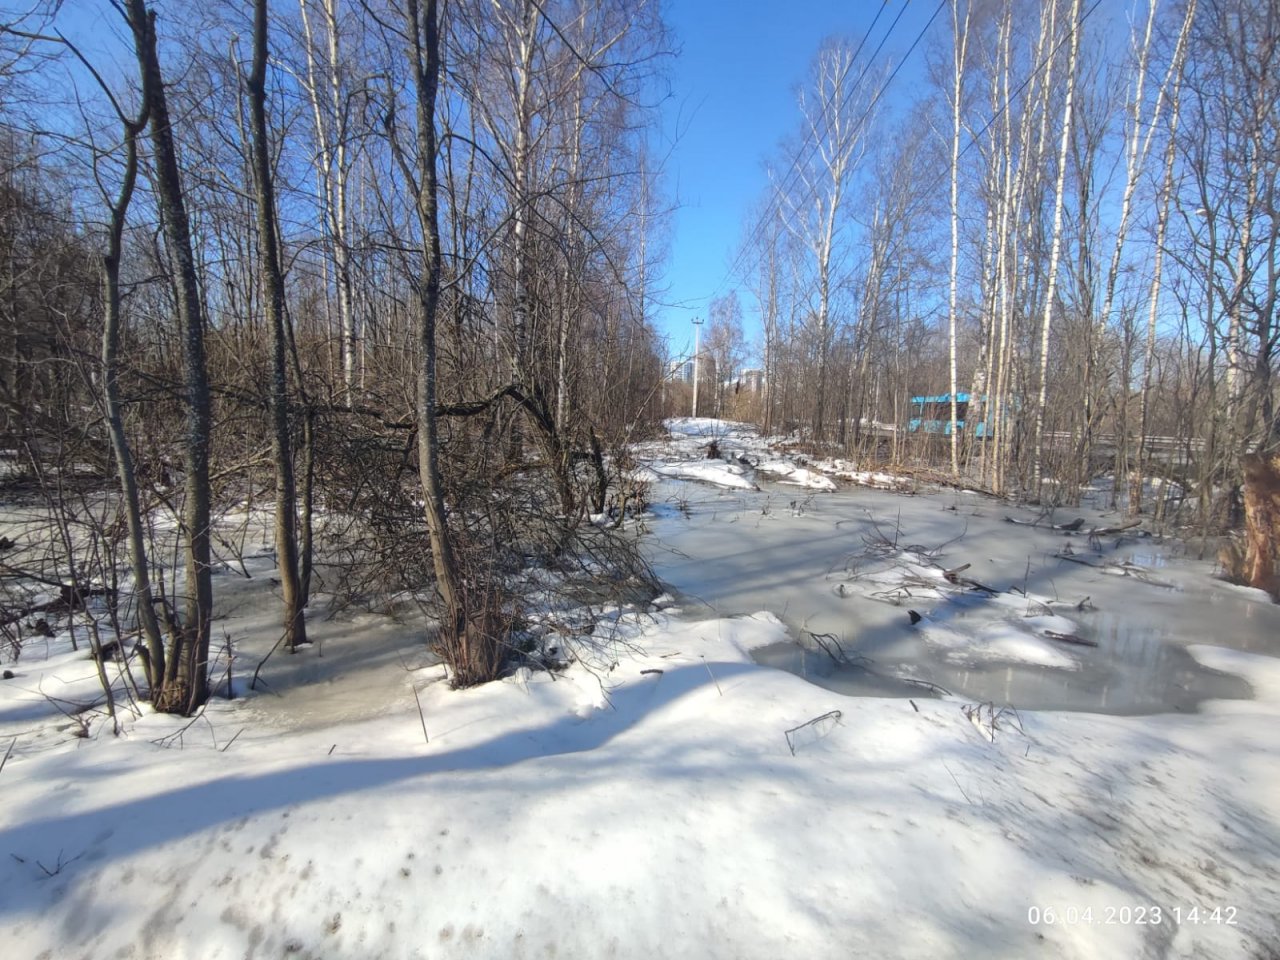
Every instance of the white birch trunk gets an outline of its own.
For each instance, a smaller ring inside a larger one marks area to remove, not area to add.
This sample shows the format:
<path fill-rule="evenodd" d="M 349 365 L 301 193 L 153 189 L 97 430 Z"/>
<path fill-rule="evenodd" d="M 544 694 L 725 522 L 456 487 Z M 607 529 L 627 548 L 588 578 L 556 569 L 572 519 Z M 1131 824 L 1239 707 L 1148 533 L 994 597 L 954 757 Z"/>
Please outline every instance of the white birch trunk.
<path fill-rule="evenodd" d="M 1032 487 L 1034 496 L 1039 499 L 1042 476 L 1043 438 L 1047 396 L 1047 370 L 1050 333 L 1062 241 L 1061 230 L 1067 156 L 1072 124 L 1076 74 L 1079 46 L 1081 0 L 1072 0 L 1071 29 L 1063 113 L 1063 126 L 1060 144 L 1055 192 L 1049 272 L 1047 280 L 1040 339 L 1039 381 L 1034 438 L 1035 446 L 1032 465 Z"/>

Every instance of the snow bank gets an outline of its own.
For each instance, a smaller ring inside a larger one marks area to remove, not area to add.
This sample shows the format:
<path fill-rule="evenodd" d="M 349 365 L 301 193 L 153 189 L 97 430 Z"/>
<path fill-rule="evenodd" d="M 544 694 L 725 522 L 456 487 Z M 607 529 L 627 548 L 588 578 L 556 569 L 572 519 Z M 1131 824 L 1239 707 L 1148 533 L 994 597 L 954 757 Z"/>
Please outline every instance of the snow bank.
<path fill-rule="evenodd" d="M 724 488 L 753 490 L 757 488 L 754 482 L 749 479 L 746 468 L 738 464 L 719 460 L 706 459 L 690 461 L 650 461 L 646 467 L 657 477 L 700 481 Z"/>
<path fill-rule="evenodd" d="M 911 479 L 879 471 L 871 471 L 859 469 L 849 461 L 838 459 L 824 459 L 815 461 L 812 465 L 814 469 L 830 476 L 834 476 L 862 486 L 888 490 L 907 490 L 913 485 Z"/>
<path fill-rule="evenodd" d="M 1277 903 L 1274 846 L 1280 822 L 1272 730 L 1280 714 L 1280 667 L 1265 658 L 1197 648 L 1207 663 L 1248 672 L 1262 699 L 1233 705 L 1240 715 L 1140 719 L 1051 714 L 995 717 L 994 743 L 950 701 L 847 699 L 750 662 L 749 650 L 782 639 L 785 629 L 772 615 L 687 622 L 661 614 L 626 613 L 578 647 L 579 661 L 562 674 L 528 673 L 477 689 L 451 693 L 437 668 L 384 667 L 405 691 L 385 716 L 322 727 L 265 728 L 260 722 L 272 696 L 217 702 L 168 750 L 157 744 L 187 722 L 152 714 L 135 721 L 121 740 L 100 734 L 35 751 L 19 745 L 3 770 L 5 803 L 0 809 L 0 904 L 8 955 L 199 957 L 281 956 L 475 957 L 590 956 L 697 958 L 1019 956 L 1070 958 L 1160 955 L 1225 958 L 1272 940 Z M 1188 909 L 1232 906 L 1234 925 L 1136 924 L 1134 911 Z M 306 692 L 314 702 L 343 696 L 342 670 Z M 323 664 L 306 652 L 289 663 Z"/>
<path fill-rule="evenodd" d="M 850 956 L 1231 957 L 1274 936 L 1275 886 L 1276 773 L 1256 788 L 1244 777 L 1260 775 L 1280 712 L 1277 667 L 1263 658 L 1204 656 L 1269 680 L 1241 717 L 1126 719 L 1072 715 L 997 716 L 993 742 L 948 701 L 845 699 L 749 661 L 747 650 L 782 638 L 783 628 L 771 615 L 694 622 L 627 613 L 611 631 L 584 641 L 584 660 L 560 675 L 527 673 L 471 691 L 449 692 L 437 666 L 396 674 L 419 690 L 421 719 L 409 694 L 387 716 L 320 729 L 264 730 L 257 724 L 262 698 L 213 703 L 177 748 L 155 745 L 186 722 L 155 715 L 136 721 L 122 740 L 102 736 L 32 753 L 19 748 L 3 770 L 6 803 L 0 809 L 0 879 L 7 954 L 227 958 L 248 956 L 765 958 Z M 1135 923 L 1134 911 L 1186 912 L 1192 905 L 1233 907 L 1233 926 Z M 339 675 L 310 693 L 321 701 L 342 689 Z"/>
<path fill-rule="evenodd" d="M 922 631 L 929 642 L 946 649 L 946 656 L 953 662 L 977 662 L 990 661 L 1028 664 L 1061 669 L 1078 669 L 1078 662 L 1048 641 L 1041 639 L 1027 625 L 1016 621 L 1007 620 L 986 623 L 972 631 L 963 631 L 951 627 L 930 625 Z"/>
<path fill-rule="evenodd" d="M 833 491 L 837 489 L 836 484 L 828 478 L 817 472 L 801 467 L 790 461 L 781 459 L 770 459 L 756 464 L 756 470 L 777 477 L 779 482 L 796 485 L 822 491 Z"/>

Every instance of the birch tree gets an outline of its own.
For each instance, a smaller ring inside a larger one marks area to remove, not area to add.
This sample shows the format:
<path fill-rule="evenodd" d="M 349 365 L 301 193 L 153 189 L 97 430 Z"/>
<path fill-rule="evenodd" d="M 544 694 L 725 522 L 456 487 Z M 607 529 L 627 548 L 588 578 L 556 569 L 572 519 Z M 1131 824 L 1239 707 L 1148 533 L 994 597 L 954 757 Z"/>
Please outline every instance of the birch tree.
<path fill-rule="evenodd" d="M 1140 476 L 1146 476 L 1147 464 L 1150 398 L 1153 384 L 1156 337 L 1168 230 L 1175 189 L 1174 179 L 1181 112 L 1181 86 L 1189 39 L 1196 12 L 1197 0 L 1188 0 L 1165 83 L 1165 92 L 1169 105 L 1169 117 L 1161 183 L 1157 200 L 1157 216 L 1151 281 L 1147 297 L 1147 319 L 1140 394 L 1137 463 Z M 1142 483 L 1132 488 L 1128 507 L 1131 515 L 1137 515 L 1141 509 Z"/>
<path fill-rule="evenodd" d="M 833 330 L 832 301 L 838 279 L 835 274 L 845 204 L 858 162 L 867 148 L 863 138 L 869 122 L 873 91 L 855 99 L 853 95 L 863 74 L 855 72 L 854 52 L 842 43 L 827 43 L 815 59 L 812 87 L 800 96 L 804 135 L 793 163 L 799 185 L 794 193 L 783 191 L 778 194 L 787 211 L 784 222 L 809 253 L 812 282 L 812 322 L 817 360 L 813 390 L 812 436 L 815 442 L 827 440 L 826 409 L 828 404 L 827 387 Z"/>
<path fill-rule="evenodd" d="M 957 316 L 960 211 L 959 196 L 959 160 L 962 129 L 963 80 L 968 51 L 972 2 L 957 0 L 952 6 L 953 67 L 951 93 L 952 136 L 951 141 L 950 196 L 951 226 L 951 250 L 948 308 L 949 377 L 950 407 L 950 448 L 951 470 L 954 477 L 959 475 L 958 419 Z M 975 398 L 970 397 L 971 409 L 976 409 Z"/>
<path fill-rule="evenodd" d="M 1077 62 L 1080 44 L 1080 16 L 1081 0 L 1072 0 L 1070 19 L 1070 39 L 1062 118 L 1062 129 L 1057 164 L 1057 177 L 1054 196 L 1051 235 L 1051 248 L 1040 334 L 1039 367 L 1039 393 L 1036 404 L 1034 436 L 1035 448 L 1032 465 L 1032 486 L 1035 496 L 1039 498 L 1041 487 L 1045 413 L 1047 405 L 1047 373 L 1050 344 L 1049 340 L 1052 317 L 1056 303 L 1057 277 L 1062 244 L 1062 214 L 1064 202 L 1064 188 L 1073 117 Z"/>
<path fill-rule="evenodd" d="M 329 236 L 339 317 L 339 351 L 343 399 L 349 407 L 354 403 L 355 390 L 363 370 L 363 353 L 360 324 L 356 316 L 353 268 L 349 234 L 350 208 L 348 192 L 352 169 L 349 145 L 350 133 L 349 93 L 343 88 L 343 68 L 346 63 L 341 46 L 342 29 L 339 22 L 339 0 L 298 0 L 303 33 L 303 53 L 305 60 L 305 88 L 311 111 L 316 146 L 315 163 L 322 216 Z M 320 55 L 313 10 L 318 5 L 322 22 L 325 55 Z"/>

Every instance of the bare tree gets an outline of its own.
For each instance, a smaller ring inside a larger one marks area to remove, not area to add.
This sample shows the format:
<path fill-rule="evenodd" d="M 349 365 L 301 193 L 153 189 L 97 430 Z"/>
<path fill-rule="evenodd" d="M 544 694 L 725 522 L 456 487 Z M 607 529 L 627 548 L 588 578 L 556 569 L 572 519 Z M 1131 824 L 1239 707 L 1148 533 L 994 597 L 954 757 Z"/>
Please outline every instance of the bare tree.
<path fill-rule="evenodd" d="M 959 158 L 962 127 L 962 115 L 964 71 L 968 55 L 972 3 L 957 1 L 952 7 L 953 53 L 953 83 L 951 88 L 952 126 L 950 194 L 951 210 L 951 253 L 948 316 L 950 418 L 950 446 L 951 468 L 953 475 L 959 476 L 958 418 L 957 319 L 960 208 L 959 203 Z M 964 9 L 963 19 L 960 14 L 962 4 Z"/>
<path fill-rule="evenodd" d="M 318 53 L 309 0 L 298 0 L 303 30 L 303 53 L 306 61 L 305 86 L 311 108 L 316 144 L 315 163 L 323 216 L 330 238 L 339 316 L 339 348 L 343 397 L 349 407 L 353 404 L 357 382 L 364 375 L 362 333 L 356 314 L 351 243 L 349 235 L 350 208 L 348 190 L 352 170 L 349 147 L 350 99 L 343 87 L 342 74 L 344 67 L 338 11 L 339 0 L 321 0 L 325 43 L 325 56 L 322 64 Z"/>
<path fill-rule="evenodd" d="M 285 279 L 281 263 L 274 187 L 266 118 L 266 77 L 268 54 L 268 0 L 255 0 L 253 13 L 252 68 L 244 83 L 249 95 L 253 171 L 256 198 L 261 278 L 265 289 L 265 306 L 271 341 L 269 406 L 272 424 L 272 452 L 275 465 L 275 514 L 274 533 L 284 606 L 284 641 L 290 651 L 306 641 L 305 608 L 306 590 L 300 578 L 297 527 L 297 494 L 290 420 L 290 396 L 287 370 L 288 346 Z"/>
<path fill-rule="evenodd" d="M 1051 232 L 1051 248 L 1040 336 L 1039 365 L 1039 393 L 1035 410 L 1035 448 L 1032 465 L 1032 488 L 1036 497 L 1040 497 L 1045 415 L 1047 407 L 1047 374 L 1050 345 L 1050 330 L 1053 313 L 1056 306 L 1057 277 L 1062 244 L 1061 224 L 1064 201 L 1064 187 L 1072 126 L 1077 64 L 1080 45 L 1080 31 L 1078 27 L 1081 9 L 1080 0 L 1072 0 L 1070 19 L 1070 39 L 1063 108 L 1062 132 L 1057 164 L 1057 177 L 1053 205 L 1053 224 Z"/>
<path fill-rule="evenodd" d="M 727 392 L 731 389 L 745 355 L 745 340 L 742 324 L 742 312 L 736 291 L 730 291 L 727 295 L 711 300 L 708 310 L 709 316 L 706 333 L 701 350 L 712 362 L 712 372 L 714 379 L 715 416 L 720 417 L 724 415 Z"/>
<path fill-rule="evenodd" d="M 126 435 L 120 387 L 121 293 L 120 277 L 124 230 L 137 179 L 138 165 L 138 139 L 145 129 L 147 116 L 145 103 L 136 119 L 125 116 L 112 97 L 123 126 L 125 159 L 119 192 L 109 210 L 108 247 L 103 257 L 103 275 L 102 400 L 116 463 L 128 533 L 130 567 L 133 577 L 138 620 L 148 654 L 144 659 L 150 695 L 163 689 L 165 670 L 165 645 L 153 603 L 161 599 L 153 595 L 143 515 L 132 451 Z"/>
<path fill-rule="evenodd" d="M 155 189 L 162 215 L 168 250 L 176 275 L 178 318 L 182 334 L 187 433 L 184 445 L 186 498 L 185 515 L 187 596 L 180 639 L 166 661 L 163 688 L 152 697 L 158 709 L 189 713 L 204 703 L 208 695 L 208 667 L 213 594 L 211 571 L 209 451 L 212 430 L 211 401 L 206 368 L 204 333 L 205 321 L 183 188 L 156 44 L 155 15 L 142 0 L 125 0 L 127 19 L 133 35 L 144 101 L 149 117 L 155 172 Z"/>
<path fill-rule="evenodd" d="M 441 600 L 440 644 L 456 685 L 467 686 L 494 678 L 503 658 L 500 638 L 494 636 L 495 624 L 489 621 L 487 608 L 472 609 L 463 582 L 454 538 L 445 509 L 442 477 L 439 464 L 441 446 L 437 410 L 437 318 L 440 300 L 441 258 L 438 204 L 436 99 L 441 69 L 440 32 L 436 0 L 406 0 L 406 20 L 416 113 L 416 180 L 411 184 L 423 246 L 421 274 L 415 279 L 421 356 L 416 412 L 419 467 L 436 584 Z"/>
<path fill-rule="evenodd" d="M 837 285 L 838 243 L 847 199 L 857 165 L 866 149 L 865 136 L 876 91 L 860 88 L 865 71 L 855 73 L 854 51 L 844 44 L 829 42 L 820 50 L 813 67 L 812 89 L 802 94 L 800 102 L 804 132 L 792 165 L 799 180 L 794 194 L 779 186 L 778 200 L 786 207 L 785 226 L 801 241 L 811 257 L 813 284 L 811 314 L 817 357 L 813 401 L 812 432 L 815 443 L 826 440 L 827 385 L 833 329 L 832 300 Z"/>

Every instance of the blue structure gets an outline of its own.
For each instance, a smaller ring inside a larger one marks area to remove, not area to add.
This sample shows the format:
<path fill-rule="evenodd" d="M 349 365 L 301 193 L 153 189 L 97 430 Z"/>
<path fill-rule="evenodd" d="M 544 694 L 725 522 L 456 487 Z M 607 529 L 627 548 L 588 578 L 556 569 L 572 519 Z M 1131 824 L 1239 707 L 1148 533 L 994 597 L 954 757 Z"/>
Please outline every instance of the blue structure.
<path fill-rule="evenodd" d="M 948 437 L 951 432 L 951 394 L 932 396 L 917 396 L 911 398 L 911 416 L 907 429 L 909 433 L 941 434 Z M 969 393 L 961 392 L 956 394 L 956 417 L 958 430 L 964 432 L 970 397 Z M 989 409 L 987 409 L 988 420 L 976 424 L 972 435 L 979 438 L 988 437 L 988 427 L 991 426 Z M 985 405 L 985 396 L 981 398 Z"/>

